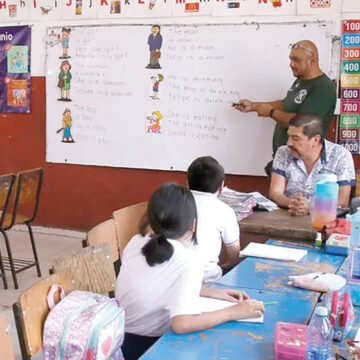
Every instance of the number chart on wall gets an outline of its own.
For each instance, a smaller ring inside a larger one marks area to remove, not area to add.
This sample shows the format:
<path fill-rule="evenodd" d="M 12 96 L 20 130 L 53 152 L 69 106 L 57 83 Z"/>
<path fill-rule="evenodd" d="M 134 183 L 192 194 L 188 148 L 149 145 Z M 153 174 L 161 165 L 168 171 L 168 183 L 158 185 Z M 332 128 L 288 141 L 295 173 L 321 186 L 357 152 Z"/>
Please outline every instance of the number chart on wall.
<path fill-rule="evenodd" d="M 223 165 L 227 173 L 238 174 L 264 175 L 264 166 L 272 157 L 271 143 L 274 121 L 269 118 L 261 118 L 252 113 L 240 113 L 230 105 L 245 97 L 255 101 L 269 101 L 283 99 L 294 80 L 289 65 L 289 44 L 301 39 L 312 39 L 319 47 L 321 67 L 325 72 L 329 72 L 331 53 L 331 23 L 315 23 L 304 23 L 235 25 L 234 24 L 208 25 L 130 25 L 64 27 L 47 29 L 47 51 L 46 78 L 47 100 L 47 162 L 168 170 L 186 170 L 191 161 L 199 156 L 210 155 L 218 159 Z"/>
<path fill-rule="evenodd" d="M 351 152 L 355 154 L 360 154 L 359 146 L 360 136 L 359 132 L 360 128 L 360 20 L 344 20 L 342 24 L 342 41 L 341 76 L 341 108 L 339 136 L 339 143 Z"/>

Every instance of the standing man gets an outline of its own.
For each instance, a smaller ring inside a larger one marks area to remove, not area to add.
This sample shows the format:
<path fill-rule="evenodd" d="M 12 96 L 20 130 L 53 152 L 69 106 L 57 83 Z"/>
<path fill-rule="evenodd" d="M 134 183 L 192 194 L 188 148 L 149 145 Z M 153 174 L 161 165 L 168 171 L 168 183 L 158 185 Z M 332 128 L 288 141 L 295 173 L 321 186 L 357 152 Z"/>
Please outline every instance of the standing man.
<path fill-rule="evenodd" d="M 289 90 L 285 98 L 281 100 L 270 102 L 253 102 L 246 99 L 241 100 L 233 106 L 238 110 L 244 112 L 248 112 L 255 111 L 260 117 L 269 117 L 276 121 L 276 124 L 273 136 L 273 157 L 279 147 L 286 144 L 288 139 L 287 130 L 290 120 L 297 114 L 313 114 L 321 116 L 324 119 L 323 128 L 326 135 L 331 122 L 336 102 L 336 91 L 332 82 L 328 76 L 322 72 L 319 66 L 319 62 L 318 51 L 314 43 L 308 40 L 303 40 L 294 44 L 290 44 L 290 67 L 295 78 L 297 78 Z"/>

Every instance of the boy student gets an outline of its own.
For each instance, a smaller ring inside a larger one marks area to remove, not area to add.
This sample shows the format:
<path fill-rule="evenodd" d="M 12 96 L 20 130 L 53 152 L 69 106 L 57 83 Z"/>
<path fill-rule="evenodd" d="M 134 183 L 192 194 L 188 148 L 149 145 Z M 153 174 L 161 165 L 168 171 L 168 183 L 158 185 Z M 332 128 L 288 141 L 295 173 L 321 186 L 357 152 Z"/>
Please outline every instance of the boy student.
<path fill-rule="evenodd" d="M 239 262 L 240 241 L 239 240 L 239 227 L 235 213 L 229 206 L 218 199 L 223 187 L 225 174 L 222 166 L 213 158 L 209 156 L 196 158 L 188 168 L 187 176 L 188 186 L 194 196 L 196 204 L 198 217 L 197 226 L 197 235 L 198 245 L 193 247 L 201 254 L 205 264 L 203 284 L 210 284 L 216 282 L 222 275 L 222 270 L 218 263 L 222 245 L 224 242 L 227 257 L 227 261 L 221 265 L 224 270 L 228 270 Z"/>
<path fill-rule="evenodd" d="M 158 188 L 152 195 L 148 204 L 147 213 L 148 222 L 152 230 L 151 234 L 138 234 L 133 237 L 124 250 L 122 258 L 122 265 L 116 283 L 116 297 L 125 310 L 125 335 L 122 347 L 125 360 L 136 360 L 162 335 L 171 328 L 176 333 L 186 333 L 203 330 L 225 322 L 242 318 L 259 317 L 264 313 L 264 307 L 261 301 L 252 300 L 243 292 L 231 289 L 220 289 L 202 288 L 203 267 L 194 251 L 185 247 L 184 243 L 188 241 L 196 243 L 196 204 L 193 196 L 187 188 L 174 183 L 166 183 Z M 202 313 L 199 304 L 199 295 L 232 301 L 235 305 L 216 311 Z"/>

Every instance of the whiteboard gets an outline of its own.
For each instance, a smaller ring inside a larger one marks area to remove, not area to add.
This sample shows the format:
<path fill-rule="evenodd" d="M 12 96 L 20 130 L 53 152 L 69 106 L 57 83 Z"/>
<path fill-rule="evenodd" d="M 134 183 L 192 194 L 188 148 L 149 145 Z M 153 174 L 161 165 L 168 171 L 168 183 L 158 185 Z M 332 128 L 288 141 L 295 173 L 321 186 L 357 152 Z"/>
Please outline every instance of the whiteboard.
<path fill-rule="evenodd" d="M 302 39 L 309 39 L 315 42 L 319 48 L 321 69 L 329 74 L 331 63 L 331 42 L 330 23 L 308 23 L 264 24 L 236 25 L 232 24 L 210 25 L 161 25 L 163 42 L 159 62 L 161 69 L 148 69 L 149 49 L 147 42 L 151 29 L 149 25 L 82 26 L 71 27 L 68 52 L 71 67 L 70 101 L 60 101 L 60 91 L 58 84 L 62 51 L 61 42 L 48 42 L 46 66 L 47 147 L 46 158 L 49 162 L 119 167 L 170 170 L 185 170 L 197 156 L 212 155 L 223 165 L 228 174 L 264 175 L 264 165 L 271 160 L 274 121 L 268 118 L 261 118 L 253 113 L 240 113 L 230 106 L 243 97 L 256 101 L 269 101 L 283 99 L 294 79 L 289 66 L 289 44 Z M 63 142 L 62 117 L 66 108 L 72 113 L 71 134 L 74 142 Z M 48 34 L 61 36 L 61 28 L 47 28 Z M 158 83 L 158 92 L 153 91 L 155 78 L 160 74 L 164 79 Z"/>

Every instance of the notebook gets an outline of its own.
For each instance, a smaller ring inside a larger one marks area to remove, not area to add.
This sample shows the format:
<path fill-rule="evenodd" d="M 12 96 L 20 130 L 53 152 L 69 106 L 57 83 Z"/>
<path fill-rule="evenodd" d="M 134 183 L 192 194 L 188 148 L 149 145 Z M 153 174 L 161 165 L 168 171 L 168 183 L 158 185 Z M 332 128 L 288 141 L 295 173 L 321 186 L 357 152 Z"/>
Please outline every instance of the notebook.
<path fill-rule="evenodd" d="M 200 297 L 200 306 L 201 312 L 210 312 L 215 311 L 229 307 L 235 304 L 235 303 L 224 300 L 217 299 L 206 297 Z M 264 323 L 264 315 L 261 316 L 256 318 L 239 319 L 236 321 L 244 322 Z"/>
<path fill-rule="evenodd" d="M 265 258 L 280 260 L 289 261 L 294 261 L 296 262 L 303 258 L 307 253 L 307 250 L 290 248 L 272 245 L 250 242 L 244 250 L 240 251 L 240 256 L 249 256 Z"/>

